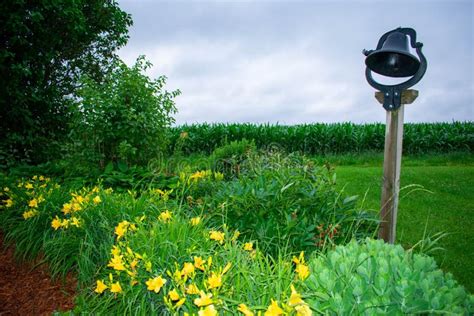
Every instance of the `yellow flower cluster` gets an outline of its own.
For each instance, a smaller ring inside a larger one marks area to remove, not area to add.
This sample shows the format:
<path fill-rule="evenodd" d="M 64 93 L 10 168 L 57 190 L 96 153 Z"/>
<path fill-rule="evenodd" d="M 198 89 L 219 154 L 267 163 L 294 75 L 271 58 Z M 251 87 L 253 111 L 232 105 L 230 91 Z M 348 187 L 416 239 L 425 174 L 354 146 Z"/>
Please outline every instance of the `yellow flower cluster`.
<path fill-rule="evenodd" d="M 172 288 L 164 298 L 166 306 L 172 311 L 176 311 L 185 303 L 189 296 L 194 305 L 200 309 L 198 315 L 217 315 L 217 311 L 214 305 L 217 301 L 213 300 L 213 296 L 217 296 L 224 284 L 224 276 L 231 268 L 231 264 L 227 263 L 225 267 L 216 267 L 212 270 L 213 264 L 212 256 L 208 257 L 206 260 L 199 256 L 194 256 L 192 261 L 183 263 L 183 265 L 175 264 L 176 267 L 174 272 L 166 271 L 172 282 Z"/>
<path fill-rule="evenodd" d="M 100 190 L 96 185 L 90 192 L 87 188 L 83 188 L 80 193 L 71 193 L 72 197 L 68 203 L 63 204 L 62 211 L 65 215 L 72 214 L 82 210 L 92 203 L 92 204 L 96 205 L 101 203 L 102 201 L 99 195 Z"/>
<path fill-rule="evenodd" d="M 153 189 L 151 191 L 152 194 L 157 195 L 160 199 L 164 201 L 168 201 L 169 199 L 170 194 L 173 192 L 173 189 L 169 190 Z"/>
<path fill-rule="evenodd" d="M 133 232 L 137 230 L 136 224 L 130 222 L 126 220 L 125 220 L 121 222 L 116 226 L 114 232 L 116 236 L 117 234 L 117 240 L 119 240 L 124 237 L 127 232 L 131 231 Z M 143 216 L 137 221 L 141 222 L 147 217 Z"/>
<path fill-rule="evenodd" d="M 219 244 L 223 244 L 224 242 L 225 237 L 225 233 L 220 231 L 211 230 L 210 232 L 209 230 L 210 239 L 213 240 L 217 241 Z"/>
<path fill-rule="evenodd" d="M 110 289 L 110 292 L 115 294 L 116 295 L 123 292 L 122 287 L 119 281 L 115 282 L 114 281 L 112 274 L 109 274 L 109 280 L 108 285 L 102 280 L 97 280 L 96 283 L 96 288 L 94 291 L 99 294 L 102 294 L 105 290 Z"/>
<path fill-rule="evenodd" d="M 191 184 L 199 182 L 200 180 L 209 179 L 209 180 L 222 181 L 224 178 L 224 174 L 223 174 L 219 172 L 214 172 L 211 170 L 200 170 L 202 171 L 197 171 L 188 175 L 186 172 L 181 172 L 180 175 L 180 183 L 184 183 Z"/>
<path fill-rule="evenodd" d="M 4 207 L 7 208 L 9 208 L 13 206 L 13 201 L 11 191 L 9 187 L 4 187 L 2 191 L 0 191 L 0 209 Z"/>
<path fill-rule="evenodd" d="M 17 200 L 19 206 L 25 205 L 25 208 L 22 217 L 27 220 L 40 214 L 40 206 L 45 201 L 45 197 L 48 197 L 54 190 L 59 188 L 59 184 L 52 184 L 50 178 L 36 175 L 29 179 L 20 181 L 17 186 L 18 190 L 24 190 L 23 194 L 17 197 L 15 195 L 8 187 L 3 188 L 3 192 L 0 193 L 2 197 L 2 203 L 6 208 L 10 208 L 15 204 L 14 201 Z M 24 200 L 25 194 L 27 198 Z"/>
<path fill-rule="evenodd" d="M 80 217 L 79 212 L 87 209 L 88 207 L 93 206 L 100 204 L 102 200 L 100 196 L 100 188 L 96 186 L 92 189 L 84 188 L 78 193 L 76 192 L 71 193 L 71 198 L 68 203 L 64 203 L 61 210 L 63 214 L 61 219 L 57 214 L 51 223 L 51 227 L 55 230 L 62 229 L 66 229 L 72 226 L 78 228 L 82 226 L 82 220 Z"/>
<path fill-rule="evenodd" d="M 299 256 L 299 257 L 294 256 L 293 259 L 292 259 L 296 266 L 295 271 L 296 272 L 299 279 L 303 281 L 304 280 L 308 277 L 310 273 L 308 265 L 305 263 L 304 252 L 301 252 Z"/>
<path fill-rule="evenodd" d="M 115 228 L 116 242 L 111 251 L 111 256 L 107 266 L 111 271 L 109 275 L 109 280 L 100 279 L 96 281 L 96 287 L 94 291 L 99 294 L 106 292 L 111 293 L 115 296 L 120 293 L 127 293 L 133 286 L 142 286 L 155 295 L 160 298 L 171 314 L 191 315 L 217 315 L 221 312 L 229 312 L 229 308 L 223 306 L 223 301 L 219 296 L 232 290 L 232 284 L 226 283 L 226 276 L 232 267 L 231 263 L 221 264 L 214 262 L 216 258 L 211 255 L 206 258 L 198 255 L 190 256 L 189 260 L 179 263 L 175 261 L 173 270 L 165 270 L 158 266 L 153 266 L 146 253 L 139 253 L 131 249 L 126 236 L 131 231 L 142 229 L 140 224 L 145 220 L 144 215 L 140 218 L 136 218 L 134 223 L 127 221 L 120 222 Z M 254 315 L 269 316 L 287 315 L 308 316 L 313 315 L 311 310 L 293 284 L 290 285 L 291 293 L 282 301 L 272 299 L 270 304 L 264 309 L 260 306 L 249 307 L 244 302 L 235 307 L 235 312 L 248 316 Z M 222 230 L 209 230 L 209 238 L 220 244 L 235 242 L 239 236 L 239 232 L 229 233 L 225 225 Z M 310 274 L 304 258 L 304 251 L 297 257 L 293 257 L 293 262 L 297 265 L 295 270 L 298 281 L 303 280 Z M 170 210 L 165 210 L 158 215 L 158 220 L 163 223 L 172 224 L 175 215 Z M 253 242 L 247 242 L 238 247 L 249 253 L 256 252 Z M 189 220 L 192 225 L 201 221 L 194 218 Z M 222 306 L 226 309 L 219 310 Z M 153 220 L 149 224 L 154 224 Z"/>
<path fill-rule="evenodd" d="M 168 210 L 164 210 L 166 211 L 161 212 L 158 218 L 160 221 L 165 223 L 170 222 L 172 218 L 172 213 Z"/>
<path fill-rule="evenodd" d="M 121 240 L 118 236 L 116 243 L 111 250 L 111 257 L 107 267 L 112 269 L 108 281 L 101 279 L 96 281 L 95 293 L 101 294 L 107 291 L 115 295 L 127 291 L 126 284 L 133 286 L 143 284 L 151 292 L 162 295 L 164 303 L 171 312 L 178 312 L 187 301 L 198 310 L 198 315 L 217 315 L 217 304 L 221 301 L 214 299 L 224 286 L 226 273 L 230 270 L 232 265 L 228 262 L 224 267 L 213 264 L 212 255 L 206 259 L 199 256 L 193 256 L 191 260 L 181 264 L 175 263 L 175 271 L 166 270 L 166 276 L 158 273 L 159 267 L 153 269 L 152 264 L 145 253 L 140 254 L 131 249 L 126 239 Z M 120 230 L 126 231 L 119 237 L 126 237 L 126 232 L 136 225 L 127 221 L 122 221 L 115 228 L 115 235 Z M 168 221 L 168 215 L 163 215 L 163 220 Z M 160 214 L 168 214 L 164 212 Z"/>
<path fill-rule="evenodd" d="M 312 312 L 308 304 L 303 300 L 301 296 L 296 290 L 293 284 L 291 284 L 291 294 L 286 304 L 284 303 L 280 306 L 277 300 L 271 299 L 271 304 L 269 305 L 264 313 L 264 316 L 275 316 L 286 315 L 307 316 L 311 316 Z M 242 303 L 239 305 L 237 310 L 245 316 L 254 316 L 254 312 L 246 305 Z M 260 310 L 257 315 L 261 315 Z"/>

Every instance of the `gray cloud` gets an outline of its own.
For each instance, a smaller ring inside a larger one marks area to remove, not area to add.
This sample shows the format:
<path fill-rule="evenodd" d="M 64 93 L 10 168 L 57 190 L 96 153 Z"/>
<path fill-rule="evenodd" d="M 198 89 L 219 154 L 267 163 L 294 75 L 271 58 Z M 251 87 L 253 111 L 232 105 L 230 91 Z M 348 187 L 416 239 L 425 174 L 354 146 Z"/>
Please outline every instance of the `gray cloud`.
<path fill-rule="evenodd" d="M 373 49 L 384 32 L 399 26 L 408 26 L 416 29 L 429 62 L 428 73 L 415 88 L 420 89 L 420 98 L 406 109 L 405 120 L 414 122 L 427 121 L 474 120 L 473 106 L 473 4 L 469 1 L 287 1 L 224 1 L 183 1 L 179 2 L 123 0 L 119 3 L 124 10 L 132 14 L 134 22 L 129 43 L 119 54 L 129 65 L 142 53 L 155 64 L 149 73 L 153 78 L 163 74 L 168 77 L 168 90 L 179 88 L 184 93 L 177 100 L 177 123 L 212 122 L 265 122 L 286 124 L 347 121 L 360 122 L 385 121 L 385 112 L 373 97 L 374 91 L 365 81 L 363 48 Z"/>

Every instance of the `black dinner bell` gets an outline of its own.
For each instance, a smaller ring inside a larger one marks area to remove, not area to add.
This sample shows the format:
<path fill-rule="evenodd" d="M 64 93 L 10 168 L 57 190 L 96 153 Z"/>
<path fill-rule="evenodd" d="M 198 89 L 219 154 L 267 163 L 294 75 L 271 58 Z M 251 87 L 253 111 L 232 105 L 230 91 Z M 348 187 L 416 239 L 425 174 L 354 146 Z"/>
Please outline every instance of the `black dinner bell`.
<path fill-rule="evenodd" d="M 388 36 L 381 49 L 370 52 L 365 61 L 368 68 L 378 74 L 390 77 L 406 77 L 413 76 L 418 70 L 420 66 L 420 61 L 413 55 L 409 51 L 408 36 L 400 32 L 394 32 Z"/>

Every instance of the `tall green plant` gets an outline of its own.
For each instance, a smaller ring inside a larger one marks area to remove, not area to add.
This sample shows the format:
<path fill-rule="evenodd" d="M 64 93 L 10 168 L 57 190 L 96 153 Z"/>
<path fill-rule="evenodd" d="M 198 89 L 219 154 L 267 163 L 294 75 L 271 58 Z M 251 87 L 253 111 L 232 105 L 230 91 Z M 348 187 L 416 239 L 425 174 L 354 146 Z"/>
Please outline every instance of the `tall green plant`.
<path fill-rule="evenodd" d="M 251 156 L 243 166 L 241 176 L 233 181 L 222 184 L 221 188 L 214 194 L 209 202 L 209 211 L 216 215 L 216 219 L 225 217 L 229 226 L 242 232 L 245 237 L 252 240 L 259 240 L 262 249 L 274 255 L 284 248 L 288 248 L 292 251 L 304 250 L 308 251 L 323 250 L 332 245 L 346 242 L 352 238 L 362 238 L 373 234 L 378 223 L 374 215 L 356 207 L 356 197 L 343 197 L 335 188 L 335 179 L 331 169 L 315 167 L 312 162 L 297 155 L 284 156 L 278 153 Z"/>
<path fill-rule="evenodd" d="M 179 136 L 184 130 L 187 136 L 186 145 L 183 149 L 184 153 L 188 154 L 197 152 L 210 154 L 216 148 L 230 142 L 245 139 L 253 141 L 258 149 L 265 149 L 276 147 L 288 152 L 301 152 L 311 155 L 319 155 L 368 152 L 383 152 L 384 145 L 385 125 L 380 123 L 368 124 L 357 124 L 347 122 L 327 124 L 321 123 L 286 126 L 282 125 L 238 123 L 230 124 L 201 124 L 185 125 L 172 128 L 171 143 L 179 143 Z M 472 152 L 474 148 L 474 122 L 464 122 L 440 123 L 409 123 L 404 126 L 404 153 L 413 154 L 421 154 L 433 152 L 444 153 L 455 151 L 461 151 Z"/>
<path fill-rule="evenodd" d="M 159 157 L 166 148 L 167 140 L 167 129 L 174 121 L 173 115 L 176 111 L 174 98 L 180 94 L 179 90 L 169 92 L 163 89 L 167 78 L 162 76 L 155 80 L 150 79 L 144 72 L 152 65 L 141 55 L 131 68 L 119 60 L 115 60 L 111 71 L 105 79 L 104 84 L 99 84 L 88 76 L 84 76 L 82 80 L 83 87 L 78 91 L 81 101 L 74 109 L 71 138 L 72 142 L 68 149 L 77 162 L 77 157 L 81 158 L 87 162 L 98 163 L 103 167 L 106 162 L 115 161 L 123 161 L 129 164 L 145 164 L 151 159 Z"/>

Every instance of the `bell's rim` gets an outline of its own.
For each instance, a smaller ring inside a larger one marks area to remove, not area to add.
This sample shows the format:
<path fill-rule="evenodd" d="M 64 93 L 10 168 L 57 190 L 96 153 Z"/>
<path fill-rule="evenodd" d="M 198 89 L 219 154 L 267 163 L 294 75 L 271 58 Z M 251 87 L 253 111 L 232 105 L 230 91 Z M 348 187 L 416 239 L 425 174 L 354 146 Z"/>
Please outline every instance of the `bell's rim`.
<path fill-rule="evenodd" d="M 372 71 L 378 74 L 389 77 L 397 78 L 406 77 L 414 76 L 419 69 L 421 65 L 421 61 L 417 57 L 410 53 L 402 50 L 392 49 L 384 49 L 373 52 L 366 57 L 365 62 L 366 66 Z M 397 71 L 393 71 L 390 69 L 381 65 L 377 65 L 376 60 L 381 58 L 385 55 L 389 55 L 390 54 L 398 54 L 402 56 L 402 58 L 410 61 L 410 67 L 403 69 L 398 69 Z"/>

